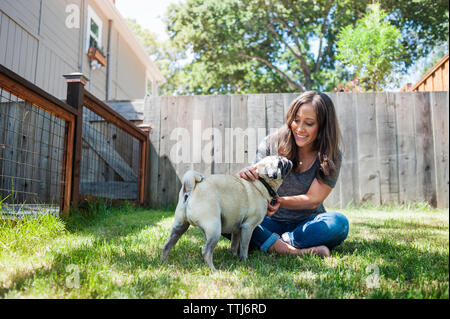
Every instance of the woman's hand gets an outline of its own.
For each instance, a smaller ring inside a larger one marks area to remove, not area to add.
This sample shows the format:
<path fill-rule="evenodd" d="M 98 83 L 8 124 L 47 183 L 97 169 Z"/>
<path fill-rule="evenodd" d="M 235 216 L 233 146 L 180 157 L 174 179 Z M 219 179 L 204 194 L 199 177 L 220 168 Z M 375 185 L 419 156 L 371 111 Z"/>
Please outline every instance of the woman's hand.
<path fill-rule="evenodd" d="M 250 167 L 243 168 L 236 176 L 244 179 L 248 181 L 255 181 L 259 177 L 255 167 L 250 166 Z"/>
<path fill-rule="evenodd" d="M 281 203 L 281 201 L 279 197 L 278 196 L 276 203 L 272 206 L 269 202 L 267 211 L 266 216 L 270 217 L 276 213 L 280 207 Z"/>

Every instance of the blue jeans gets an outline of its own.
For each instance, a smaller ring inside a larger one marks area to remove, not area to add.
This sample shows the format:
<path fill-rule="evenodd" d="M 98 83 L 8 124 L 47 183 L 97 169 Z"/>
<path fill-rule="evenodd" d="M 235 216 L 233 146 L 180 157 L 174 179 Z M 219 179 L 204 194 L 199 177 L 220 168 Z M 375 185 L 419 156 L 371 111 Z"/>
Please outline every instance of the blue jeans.
<path fill-rule="evenodd" d="M 335 212 L 325 212 L 310 218 L 298 224 L 296 223 L 277 221 L 269 217 L 265 217 L 262 223 L 256 227 L 252 235 L 250 244 L 250 248 L 259 248 L 267 253 L 268 248 L 274 244 L 277 239 L 279 239 L 281 234 L 287 232 L 294 247 L 299 248 L 304 248 L 322 245 L 326 246 L 330 249 L 338 245 L 346 239 L 349 229 L 349 224 L 347 219 L 343 214 Z"/>

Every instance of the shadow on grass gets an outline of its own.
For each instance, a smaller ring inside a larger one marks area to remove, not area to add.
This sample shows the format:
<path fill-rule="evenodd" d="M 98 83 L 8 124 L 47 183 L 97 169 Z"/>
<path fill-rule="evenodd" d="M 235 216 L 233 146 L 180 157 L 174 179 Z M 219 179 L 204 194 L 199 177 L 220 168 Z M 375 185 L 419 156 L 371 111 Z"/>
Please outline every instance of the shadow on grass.
<path fill-rule="evenodd" d="M 56 282 L 52 282 L 51 288 L 67 290 L 65 286 L 65 278 L 70 274 L 66 272 L 67 265 L 76 265 L 82 268 L 87 267 L 80 274 L 80 278 L 83 282 L 83 273 L 104 267 L 101 263 L 107 260 L 107 265 L 122 273 L 139 268 L 143 269 L 161 266 L 161 262 L 151 256 L 151 252 L 137 251 L 126 249 L 137 235 L 146 230 L 154 228 L 161 220 L 173 217 L 173 210 L 151 210 L 145 210 L 141 208 L 127 207 L 109 207 L 105 205 L 99 208 L 97 204 L 91 211 L 74 211 L 69 218 L 64 219 L 67 231 L 72 235 L 90 235 L 94 241 L 88 246 L 67 249 L 62 253 L 52 253 L 52 263 L 44 268 L 35 269 L 26 273 L 19 270 L 9 279 L 13 284 L 9 287 L 0 287 L 0 297 L 4 297 L 10 291 L 22 291 L 32 285 L 31 281 L 47 278 L 54 280 L 59 277 Z M 102 255 L 102 248 L 111 246 L 108 252 L 109 256 Z M 161 284 L 168 284 L 171 278 L 161 278 Z M 125 249 L 125 253 L 116 251 L 117 247 Z M 89 296 L 95 298 L 96 294 L 94 293 Z M 155 284 L 159 280 L 155 278 Z"/>
<path fill-rule="evenodd" d="M 70 217 L 65 219 L 66 227 L 69 232 L 74 233 L 80 233 L 97 235 L 100 232 L 105 231 L 112 236 L 125 236 L 137 232 L 155 225 L 163 220 L 174 216 L 174 208 L 169 208 L 162 210 L 136 208 L 128 206 L 122 208 L 117 206 L 113 208 L 105 206 L 99 208 L 95 206 L 87 211 L 82 212 L 78 211 L 72 213 Z"/>
<path fill-rule="evenodd" d="M 59 253 L 54 256 L 54 260 L 50 267 L 36 269 L 33 273 L 12 277 L 13 285 L 7 288 L 0 287 L 0 295 L 3 299 L 7 293 L 11 291 L 26 293 L 27 290 L 34 286 L 37 280 L 45 280 L 45 285 L 50 287 L 55 294 L 53 297 L 64 298 L 73 294 L 72 298 L 159 298 L 165 289 L 179 290 L 188 288 L 179 277 L 170 275 L 166 272 L 142 280 L 136 270 L 144 271 L 149 268 L 160 268 L 161 263 L 144 252 L 127 251 L 124 256 L 116 252 L 105 258 L 101 257 L 98 253 L 93 253 L 91 248 L 78 248 L 66 253 Z M 78 269 L 80 287 L 74 288 L 68 285 L 66 281 L 73 272 L 73 270 L 68 271 L 67 265 L 76 265 Z M 87 263 L 81 265 L 79 261 L 88 259 Z M 121 282 L 131 277 L 131 281 Z M 41 296 L 32 296 L 36 299 Z"/>
<path fill-rule="evenodd" d="M 358 222 L 353 222 L 353 224 L 358 226 L 369 227 L 373 229 L 385 229 L 408 230 L 448 230 L 448 226 L 442 225 L 431 225 L 418 222 L 408 222 L 396 220 L 388 219 L 390 220 L 386 220 L 382 223 L 374 224 L 376 223 Z"/>
<path fill-rule="evenodd" d="M 335 249 L 335 253 L 341 256 L 350 255 L 355 256 L 361 256 L 371 263 L 376 264 L 382 261 L 382 264 L 377 265 L 380 269 L 380 273 L 391 280 L 395 280 L 400 276 L 407 280 L 422 277 L 426 274 L 426 277 L 437 279 L 441 276 L 444 278 L 446 272 L 448 275 L 448 251 L 445 253 L 432 252 L 417 248 L 410 244 L 406 243 L 393 243 L 393 240 L 384 238 L 380 240 L 374 240 L 352 239 L 346 241 Z M 444 268 L 447 271 L 443 272 Z"/>
<path fill-rule="evenodd" d="M 148 249 L 134 249 L 128 248 L 136 239 L 134 235 L 155 227 L 162 220 L 173 217 L 173 211 L 158 211 L 104 212 L 83 223 L 73 221 L 72 233 L 91 234 L 94 242 L 88 247 L 78 247 L 54 254 L 52 263 L 46 269 L 40 268 L 29 274 L 19 274 L 13 278 L 13 285 L 8 288 L 0 288 L 0 297 L 12 291 L 23 291 L 32 285 L 35 279 L 49 278 L 51 287 L 68 295 L 72 290 L 66 287 L 65 278 L 70 274 L 66 272 L 66 267 L 71 264 L 79 265 L 81 288 L 87 290 L 83 296 L 90 298 L 114 298 L 116 293 L 122 293 L 131 298 L 166 298 L 178 294 L 179 290 L 190 291 L 193 287 L 183 282 L 181 273 L 202 270 L 209 271 L 201 256 L 204 240 L 202 232 L 197 227 L 191 227 L 188 231 L 172 249 L 169 256 L 169 266 L 165 266 L 161 260 L 161 251 L 163 242 L 153 243 L 149 242 Z M 258 250 L 250 252 L 248 261 L 241 261 L 229 251 L 230 241 L 223 237 L 214 251 L 214 264 L 219 271 L 252 273 L 252 276 L 244 276 L 240 283 L 241 287 L 253 286 L 257 287 L 254 298 L 266 298 L 270 296 L 277 298 L 327 298 L 349 294 L 364 290 L 361 284 L 367 276 L 365 267 L 370 264 L 378 265 L 381 276 L 392 281 L 401 280 L 407 283 L 415 282 L 418 286 L 424 278 L 443 281 L 448 280 L 448 251 L 443 253 L 432 252 L 390 239 L 372 240 L 350 237 L 332 251 L 332 257 L 336 257 L 340 271 L 328 265 L 326 261 L 314 256 L 304 256 L 300 258 L 292 256 L 280 256 L 264 253 Z M 119 284 L 97 274 L 103 271 L 129 274 L 132 278 L 131 282 Z M 415 223 L 407 223 L 405 227 L 364 223 L 358 223 L 358 226 L 372 227 L 375 231 L 384 228 L 416 228 Z M 346 269 L 345 257 L 353 258 L 353 263 L 360 263 L 361 270 Z M 293 281 L 293 277 L 303 273 L 311 273 L 311 278 Z M 142 279 L 137 275 L 151 269 L 153 276 Z M 353 280 L 345 277 L 346 270 L 352 272 Z M 237 291 L 236 297 L 248 297 Z M 140 241 L 150 240 L 147 236 L 143 236 Z M 126 223 L 120 222 L 123 217 L 127 217 Z M 383 297 L 393 297 L 388 292 Z M 325 276 L 326 280 L 321 279 L 318 275 Z"/>

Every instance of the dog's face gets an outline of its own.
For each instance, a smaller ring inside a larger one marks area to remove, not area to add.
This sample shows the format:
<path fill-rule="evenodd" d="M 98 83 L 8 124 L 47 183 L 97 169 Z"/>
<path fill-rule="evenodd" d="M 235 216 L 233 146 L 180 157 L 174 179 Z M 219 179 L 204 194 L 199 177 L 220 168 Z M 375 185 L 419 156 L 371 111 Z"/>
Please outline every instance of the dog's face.
<path fill-rule="evenodd" d="M 285 177 L 289 173 L 293 166 L 293 163 L 285 157 L 281 156 L 267 156 L 260 161 L 255 165 L 258 175 L 262 175 L 270 179 L 281 179 Z"/>

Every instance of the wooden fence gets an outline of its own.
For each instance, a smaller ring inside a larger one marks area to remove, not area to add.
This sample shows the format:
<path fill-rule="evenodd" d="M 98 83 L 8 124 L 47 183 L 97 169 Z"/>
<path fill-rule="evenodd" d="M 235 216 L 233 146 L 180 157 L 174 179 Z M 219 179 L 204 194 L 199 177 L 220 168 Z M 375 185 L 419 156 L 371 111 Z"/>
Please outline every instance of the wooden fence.
<path fill-rule="evenodd" d="M 430 69 L 415 85 L 408 83 L 401 89 L 402 92 L 407 91 L 423 92 L 426 91 L 448 91 L 449 87 L 449 53 L 448 53 Z"/>
<path fill-rule="evenodd" d="M 66 102 L 59 100 L 0 64 L 0 214 L 9 218 L 21 217 L 25 214 L 38 214 L 42 212 L 67 212 L 70 206 L 90 197 L 99 197 L 114 200 L 126 199 L 140 203 L 148 203 L 145 197 L 148 193 L 148 149 L 149 141 L 148 132 L 144 132 L 85 89 L 82 74 L 72 74 L 65 76 L 68 82 Z"/>
<path fill-rule="evenodd" d="M 428 201 L 432 206 L 448 207 L 449 185 L 448 161 L 449 143 L 449 102 L 448 91 L 438 92 L 328 93 L 335 105 L 343 137 L 343 161 L 338 183 L 324 204 L 329 207 L 342 207 L 350 204 L 357 205 L 366 202 L 380 204 Z M 176 203 L 182 175 L 189 169 L 195 169 L 206 175 L 217 173 L 234 174 L 253 161 L 255 147 L 270 131 L 283 125 L 286 112 L 291 102 L 298 94 L 252 94 L 250 95 L 155 97 L 146 100 L 145 121 L 152 123 L 150 159 L 150 203 L 154 206 L 164 206 Z"/>

